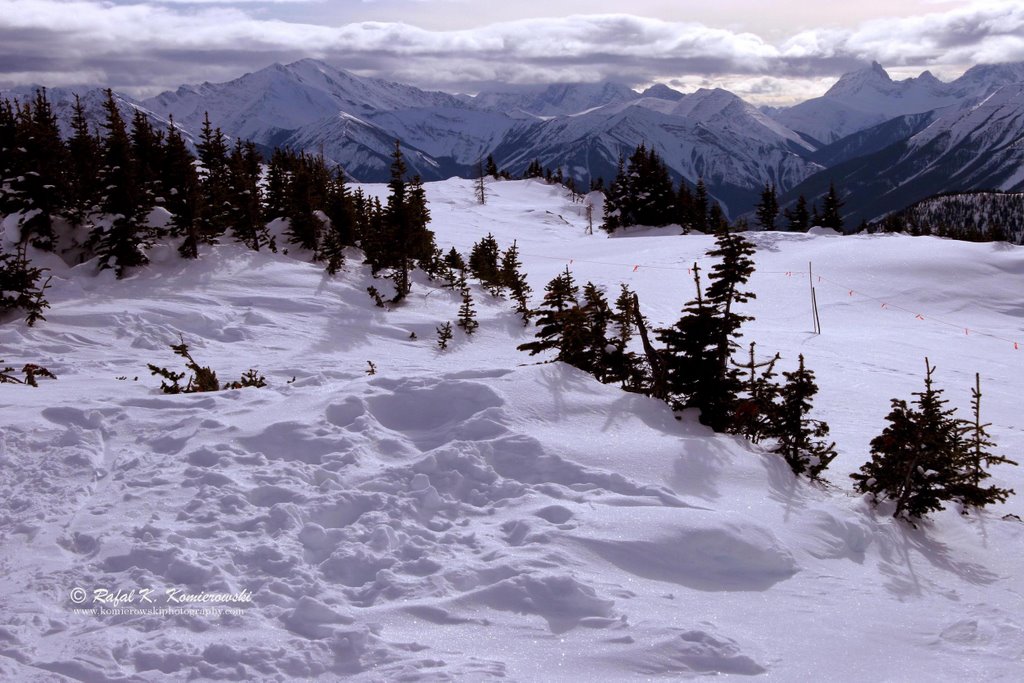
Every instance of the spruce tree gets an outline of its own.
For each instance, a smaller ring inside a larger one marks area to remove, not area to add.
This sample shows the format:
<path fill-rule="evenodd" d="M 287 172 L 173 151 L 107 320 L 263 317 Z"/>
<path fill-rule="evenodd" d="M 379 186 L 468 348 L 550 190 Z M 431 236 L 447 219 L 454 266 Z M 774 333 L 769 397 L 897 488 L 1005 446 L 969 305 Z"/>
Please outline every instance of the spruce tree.
<path fill-rule="evenodd" d="M 535 312 L 537 331 L 535 341 L 525 343 L 516 348 L 521 351 L 526 351 L 533 355 L 555 349 L 561 350 L 566 319 L 569 311 L 574 308 L 579 309 L 578 300 L 579 290 L 570 271 L 567 266 L 564 272 L 559 274 L 546 285 L 544 298 L 539 311 Z"/>
<path fill-rule="evenodd" d="M 708 232 L 709 226 L 709 211 L 710 197 L 705 183 L 703 177 L 699 177 L 697 182 L 692 206 L 691 223 L 693 229 L 702 232 Z"/>
<path fill-rule="evenodd" d="M 636 391 L 644 384 L 638 356 L 629 350 L 630 341 L 633 339 L 636 313 L 634 309 L 634 294 L 624 282 L 620 287 L 620 292 L 614 303 L 613 310 L 610 320 L 611 330 L 606 360 L 605 382 L 620 382 L 624 389 Z"/>
<path fill-rule="evenodd" d="M 996 464 L 1019 464 L 1003 456 L 994 454 L 989 450 L 995 446 L 986 430 L 991 424 L 982 423 L 980 415 L 981 403 L 980 374 L 976 374 L 976 381 L 972 391 L 972 420 L 962 421 L 961 430 L 966 448 L 964 468 L 966 476 L 961 488 L 954 493 L 964 505 L 978 508 L 998 502 L 1004 502 L 1015 492 L 1011 489 L 1003 489 L 992 485 L 982 487 L 982 482 L 991 476 L 987 469 Z"/>
<path fill-rule="evenodd" d="M 243 142 L 238 138 L 228 160 L 227 174 L 228 190 L 231 198 L 227 213 L 228 223 L 236 239 L 255 251 L 270 245 L 270 236 L 263 219 L 262 194 L 261 186 L 262 158 L 252 141 Z"/>
<path fill-rule="evenodd" d="M 841 213 L 841 209 L 844 205 L 839 196 L 833 183 L 830 183 L 830 187 L 828 192 L 824 199 L 823 210 L 819 224 L 823 227 L 830 228 L 842 232 L 843 230 L 843 221 Z"/>
<path fill-rule="evenodd" d="M 479 326 L 472 300 L 471 292 L 468 286 L 464 286 L 461 291 L 462 301 L 458 314 L 457 325 L 464 330 L 467 335 L 472 335 Z"/>
<path fill-rule="evenodd" d="M 231 199 L 229 189 L 228 164 L 228 152 L 226 138 L 221 130 L 212 126 L 208 114 L 205 114 L 197 150 L 200 163 L 200 209 L 197 219 L 199 238 L 201 242 L 213 244 L 228 229 L 231 216 Z"/>
<path fill-rule="evenodd" d="M 741 391 L 738 399 L 730 431 L 742 435 L 755 444 L 766 438 L 778 436 L 780 387 L 774 382 L 775 372 L 774 367 L 781 357 L 777 352 L 771 360 L 758 363 L 756 359 L 756 343 L 751 342 L 749 346 L 749 359 L 747 363 L 737 366 L 745 372 Z"/>
<path fill-rule="evenodd" d="M 166 207 L 171 214 L 170 231 L 172 235 L 183 240 L 177 251 L 184 258 L 198 258 L 198 246 L 202 240 L 199 230 L 198 218 L 200 209 L 199 177 L 195 167 L 195 158 L 188 149 L 182 136 L 172 118 L 169 124 L 162 161 L 163 167 L 161 172 L 162 182 L 166 195 Z"/>
<path fill-rule="evenodd" d="M 26 254 L 27 242 L 23 240 L 19 244 L 16 253 L 6 253 L 0 247 L 0 317 L 5 317 L 7 313 L 14 311 L 23 311 L 28 326 L 32 326 L 39 320 L 45 320 L 43 310 L 50 307 L 44 295 L 48 286 L 49 278 L 41 283 L 44 273 L 43 269 L 32 266 Z"/>
<path fill-rule="evenodd" d="M 486 166 L 485 170 L 487 174 L 491 176 L 493 179 L 498 180 L 500 176 L 498 168 L 493 157 L 490 153 L 487 157 Z"/>
<path fill-rule="evenodd" d="M 329 225 L 321 249 L 321 255 L 325 262 L 328 273 L 334 275 L 344 264 L 344 248 L 355 245 L 356 219 L 354 203 L 348 191 L 343 170 L 339 168 L 335 172 L 332 183 L 329 188 L 325 212 L 329 220 Z"/>
<path fill-rule="evenodd" d="M 610 234 L 619 228 L 629 224 L 623 220 L 631 220 L 627 217 L 624 217 L 623 213 L 626 205 L 629 183 L 625 169 L 625 159 L 620 155 L 615 177 L 605 193 L 603 223 L 601 228 Z"/>
<path fill-rule="evenodd" d="M 793 211 L 787 209 L 784 214 L 788 222 L 787 230 L 795 232 L 806 232 L 810 226 L 811 217 L 807 207 L 807 200 L 803 195 L 799 195 Z"/>
<path fill-rule="evenodd" d="M 149 229 L 143 222 L 151 207 L 148 203 L 152 198 L 139 184 L 127 129 L 112 91 L 107 89 L 104 107 L 106 113 L 104 147 L 100 175 L 104 189 L 102 200 L 102 209 L 112 222 L 108 230 L 101 225 L 93 229 L 90 238 L 94 251 L 100 258 L 100 268 L 114 268 L 118 278 L 122 278 L 128 268 L 144 265 L 149 261 L 145 251 L 151 240 Z"/>
<path fill-rule="evenodd" d="M 679 319 L 672 327 L 657 330 L 657 338 L 662 344 L 662 348 L 658 351 L 659 361 L 664 370 L 664 380 L 667 397 L 675 409 L 696 407 L 701 408 L 714 400 L 718 370 L 717 353 L 718 345 L 717 340 L 721 333 L 721 321 L 715 309 L 705 298 L 700 277 L 701 268 L 695 263 L 692 269 L 696 293 L 695 297 L 686 304 Z"/>
<path fill-rule="evenodd" d="M 500 283 L 509 290 L 510 297 L 516 304 L 515 310 L 522 318 L 525 326 L 529 323 L 531 312 L 529 305 L 529 299 L 532 289 L 528 283 L 525 274 L 521 272 L 522 263 L 519 258 L 517 244 L 515 240 L 502 255 L 500 269 Z"/>
<path fill-rule="evenodd" d="M 452 326 L 450 321 L 446 321 L 443 325 L 436 328 L 438 336 L 438 343 L 439 349 L 443 351 L 447 349 L 449 343 L 453 336 Z"/>
<path fill-rule="evenodd" d="M 100 194 L 98 179 L 100 164 L 100 142 L 95 134 L 90 132 L 84 106 L 76 93 L 71 122 L 72 135 L 68 142 L 69 180 L 69 192 L 67 210 L 68 221 L 75 227 L 83 226 L 97 206 Z"/>
<path fill-rule="evenodd" d="M 851 475 L 859 492 L 871 494 L 876 503 L 885 498 L 896 502 L 894 517 L 904 517 L 912 521 L 932 511 L 941 510 L 946 501 L 958 500 L 966 506 L 979 506 L 1004 500 L 1012 491 L 994 487 L 982 488 L 978 485 L 981 480 L 979 463 L 1012 462 L 987 453 L 988 444 L 980 418 L 980 391 L 976 385 L 973 406 L 975 413 L 974 424 L 955 418 L 955 409 L 946 408 L 947 401 L 942 398 L 942 390 L 935 387 L 932 376 L 935 369 L 926 359 L 925 389 L 913 395 L 917 397 L 912 406 L 902 399 L 893 399 L 887 427 L 871 443 L 871 461 L 863 465 L 859 472 Z"/>
<path fill-rule="evenodd" d="M 780 392 L 781 403 L 778 408 L 776 426 L 778 442 L 775 451 L 785 459 L 795 474 L 805 474 L 812 479 L 819 479 L 822 472 L 836 456 L 835 443 L 826 441 L 829 431 L 828 425 L 823 421 L 808 418 L 813 397 L 818 391 L 813 372 L 805 367 L 803 354 L 799 358 L 799 368 L 795 371 L 782 373 L 787 380 Z"/>
<path fill-rule="evenodd" d="M 61 138 L 56 118 L 44 89 L 38 89 L 31 103 L 24 106 L 16 117 L 18 144 L 14 152 L 23 159 L 24 166 L 16 177 L 12 178 L 12 189 L 17 194 L 23 216 L 20 226 L 22 239 L 27 240 L 35 247 L 53 252 L 57 245 L 57 236 L 54 231 L 54 218 L 63 212 L 68 204 L 67 149 Z"/>
<path fill-rule="evenodd" d="M 489 233 L 473 246 L 469 255 L 468 267 L 472 276 L 476 278 L 495 293 L 499 293 L 504 284 L 502 280 L 501 269 L 499 264 L 500 248 L 493 234 Z"/>
<path fill-rule="evenodd" d="M 615 348 L 607 337 L 608 326 L 613 320 L 613 313 L 603 292 L 589 280 L 583 288 L 583 302 L 582 311 L 585 317 L 585 342 L 579 362 L 573 364 L 591 373 L 601 382 L 606 382 L 610 369 L 609 357 Z"/>
<path fill-rule="evenodd" d="M 740 234 L 731 232 L 727 228 L 718 232 L 716 239 L 716 248 L 708 252 L 709 256 L 721 259 L 711 269 L 707 294 L 707 303 L 715 312 L 717 323 L 714 342 L 715 380 L 712 392 L 701 399 L 702 422 L 718 431 L 724 431 L 728 428 L 740 383 L 737 370 L 729 363 L 733 352 L 738 346 L 736 339 L 741 337 L 740 326 L 753 318 L 737 312 L 737 305 L 757 297 L 754 293 L 746 290 L 744 286 L 754 271 L 753 254 L 755 250 L 753 245 Z"/>
<path fill-rule="evenodd" d="M 483 162 L 482 160 L 477 162 L 476 173 L 476 179 L 474 183 L 474 189 L 477 202 L 482 205 L 486 204 L 486 194 L 485 177 L 486 173 Z"/>
<path fill-rule="evenodd" d="M 761 194 L 761 200 L 756 208 L 756 214 L 758 222 L 764 230 L 775 230 L 776 226 L 776 220 L 779 213 L 779 207 L 775 185 L 766 183 Z"/>

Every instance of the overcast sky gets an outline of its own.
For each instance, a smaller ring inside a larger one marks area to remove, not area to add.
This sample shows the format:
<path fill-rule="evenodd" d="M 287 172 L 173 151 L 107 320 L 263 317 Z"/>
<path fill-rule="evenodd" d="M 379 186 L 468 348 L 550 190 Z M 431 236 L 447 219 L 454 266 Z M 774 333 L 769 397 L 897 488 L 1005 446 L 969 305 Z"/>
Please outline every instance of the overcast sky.
<path fill-rule="evenodd" d="M 721 85 L 754 102 L 783 104 L 819 95 L 842 73 L 877 59 L 896 77 L 915 75 L 926 69 L 948 80 L 977 62 L 1024 61 L 1024 0 L 699 0 L 635 0 L 612 2 L 601 0 L 223 0 L 0 0 L 0 87 L 38 82 L 49 86 L 101 84 L 142 97 L 186 83 L 227 80 L 273 63 L 313 57 L 355 72 L 449 91 L 475 92 L 499 82 L 540 83 L 613 79 L 640 88 L 659 81 L 685 90 Z"/>

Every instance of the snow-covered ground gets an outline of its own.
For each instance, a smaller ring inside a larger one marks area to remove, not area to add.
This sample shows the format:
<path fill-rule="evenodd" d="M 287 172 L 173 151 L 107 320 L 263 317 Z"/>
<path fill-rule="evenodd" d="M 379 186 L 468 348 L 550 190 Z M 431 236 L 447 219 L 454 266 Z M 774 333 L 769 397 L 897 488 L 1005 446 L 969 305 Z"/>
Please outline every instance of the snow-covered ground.
<path fill-rule="evenodd" d="M 665 405 L 514 350 L 531 336 L 507 303 L 473 286 L 481 329 L 439 352 L 434 328 L 457 315 L 458 295 L 418 279 L 408 303 L 390 312 L 374 307 L 366 293 L 371 278 L 355 256 L 336 278 L 302 261 L 223 244 L 188 264 L 163 247 L 150 265 L 120 282 L 85 266 L 56 269 L 46 321 L 31 329 L 16 321 L 0 325 L 0 356 L 10 365 L 41 363 L 59 376 L 37 388 L 0 385 L 0 679 L 7 681 L 355 680 L 648 680 L 712 674 L 806 681 L 1019 680 L 1024 667 L 1024 531 L 1022 498 L 968 518 L 948 509 L 914 530 L 853 495 L 848 475 L 868 458 L 868 441 L 881 431 L 890 400 L 921 389 L 926 355 L 949 399 L 966 410 L 975 372 L 982 373 L 984 415 L 1002 452 L 1019 459 L 1024 449 L 1018 410 L 1024 338 L 1024 248 L 896 236 L 855 236 L 752 234 L 758 249 L 746 338 L 791 370 L 801 352 L 819 378 L 818 416 L 829 420 L 840 453 L 823 488 L 793 478 L 782 460 L 733 437 L 713 435 L 688 413 L 678 421 Z M 453 180 L 426 186 L 438 243 L 464 251 L 490 230 L 504 247 L 517 239 L 538 301 L 545 283 L 569 263 L 578 280 L 605 284 L 611 299 L 627 281 L 654 325 L 671 324 L 694 289 L 686 267 L 703 256 L 713 239 L 668 230 L 586 235 L 582 206 L 537 181 L 491 183 L 487 205 L 476 205 L 471 181 Z M 179 336 L 225 381 L 258 367 L 270 386 L 208 394 L 163 396 L 146 363 L 181 369 L 169 348 Z M 249 602 L 167 604 L 168 590 L 233 595 Z M 123 614 L 89 614 L 97 588 L 123 592 Z M 823 334 L 811 334 L 808 263 L 813 262 Z M 1003 466 L 992 480 L 1024 492 L 1024 470 Z"/>

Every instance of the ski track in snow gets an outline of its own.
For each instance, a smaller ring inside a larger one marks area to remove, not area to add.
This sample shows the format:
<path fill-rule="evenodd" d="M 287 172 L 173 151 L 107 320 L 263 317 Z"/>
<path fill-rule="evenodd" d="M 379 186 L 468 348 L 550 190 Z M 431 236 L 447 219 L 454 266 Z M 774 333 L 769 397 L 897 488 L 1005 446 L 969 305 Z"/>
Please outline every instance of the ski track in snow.
<path fill-rule="evenodd" d="M 986 680 L 1017 678 L 1024 663 L 1021 523 L 1003 514 L 1024 514 L 1020 501 L 965 518 L 949 509 L 914 530 L 852 495 L 847 476 L 867 458 L 867 443 L 880 429 L 890 399 L 920 389 L 926 353 L 938 366 L 937 380 L 953 403 L 966 410 L 974 371 L 982 372 L 985 413 L 1002 451 L 1013 457 L 1024 445 L 1016 414 L 1021 357 L 1006 343 L 880 308 L 866 294 L 1009 338 L 1022 336 L 1018 297 L 1024 249 L 923 238 L 757 234 L 755 322 L 745 330 L 763 352 L 782 351 L 786 370 L 802 352 L 819 377 L 818 406 L 841 450 L 824 489 L 793 478 L 783 461 L 733 437 L 712 435 L 688 413 L 677 421 L 664 405 L 514 350 L 529 335 L 507 303 L 473 287 L 481 328 L 470 340 L 458 331 L 448 352 L 437 351 L 435 327 L 456 316 L 456 294 L 418 279 L 408 304 L 388 312 L 374 307 L 364 291 L 371 280 L 354 253 L 339 277 L 295 259 L 224 245 L 187 264 L 162 247 L 150 266 L 120 283 L 86 265 L 57 271 L 47 321 L 32 329 L 13 321 L 0 326 L 0 356 L 12 365 L 37 361 L 60 377 L 35 389 L 3 384 L 0 447 L 0 679 L 13 681 L 352 680 L 650 680 L 716 675 L 797 680 Z M 537 181 L 492 183 L 487 206 L 475 205 L 470 180 L 427 185 L 439 246 L 467 248 L 490 230 L 504 248 L 517 238 L 536 296 L 570 258 L 578 282 L 599 281 L 614 299 L 619 281 L 630 282 L 654 326 L 673 322 L 693 287 L 686 266 L 703 256 L 712 239 L 657 230 L 586 236 L 582 207 Z M 74 587 L 253 593 L 236 614 L 75 614 Z M 254 366 L 267 375 L 269 387 L 166 397 L 146 363 L 180 369 L 170 348 L 181 333 L 199 362 L 214 367 L 223 382 Z M 818 284 L 824 335 L 810 335 L 806 264 L 813 259 L 815 271 L 860 293 Z M 1024 474 L 1009 466 L 995 472 L 994 482 L 1024 490 Z"/>

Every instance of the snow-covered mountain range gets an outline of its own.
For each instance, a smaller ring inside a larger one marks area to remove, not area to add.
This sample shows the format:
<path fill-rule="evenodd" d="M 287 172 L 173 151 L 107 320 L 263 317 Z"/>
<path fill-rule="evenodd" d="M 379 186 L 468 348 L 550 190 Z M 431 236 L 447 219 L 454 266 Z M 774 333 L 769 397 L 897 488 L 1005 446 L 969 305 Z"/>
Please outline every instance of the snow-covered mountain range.
<path fill-rule="evenodd" d="M 915 78 L 894 81 L 879 63 L 845 75 L 824 95 L 784 109 L 758 109 L 728 91 L 701 89 L 686 95 L 660 84 L 640 93 L 618 83 L 509 86 L 470 95 L 454 95 L 357 75 L 309 58 L 285 65 L 276 64 L 226 83 L 186 85 L 139 102 L 119 95 L 126 107 L 142 108 L 161 127 L 171 118 L 195 137 L 206 116 L 229 136 L 250 139 L 267 149 L 281 145 L 324 156 L 360 181 L 385 180 L 394 139 L 402 141 L 412 168 L 426 180 L 473 175 L 480 160 L 492 154 L 500 167 L 518 175 L 535 159 L 584 185 L 597 178 L 612 179 L 619 159 L 643 143 L 659 152 L 676 178 L 695 183 L 700 177 L 732 217 L 751 211 L 765 183 L 774 183 L 787 199 L 819 197 L 833 181 L 847 197 L 848 223 L 874 217 L 943 190 L 1021 189 L 1020 154 L 1024 125 L 1024 63 L 976 66 L 948 84 L 926 72 Z M 70 120 L 71 91 L 51 90 L 61 120 Z M 92 90 L 83 95 L 97 123 L 101 120 L 101 92 Z M 23 87 L 14 96 L 32 92 Z"/>

